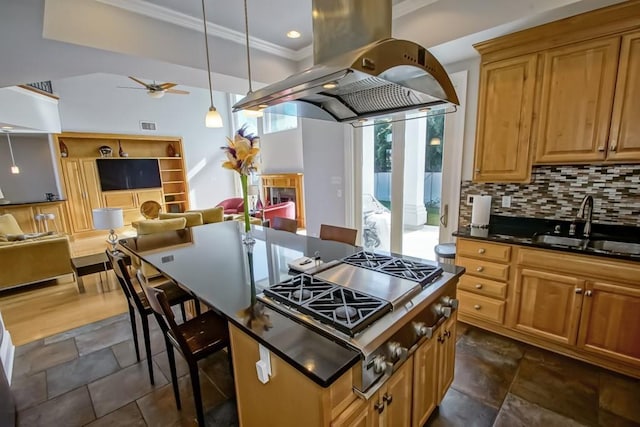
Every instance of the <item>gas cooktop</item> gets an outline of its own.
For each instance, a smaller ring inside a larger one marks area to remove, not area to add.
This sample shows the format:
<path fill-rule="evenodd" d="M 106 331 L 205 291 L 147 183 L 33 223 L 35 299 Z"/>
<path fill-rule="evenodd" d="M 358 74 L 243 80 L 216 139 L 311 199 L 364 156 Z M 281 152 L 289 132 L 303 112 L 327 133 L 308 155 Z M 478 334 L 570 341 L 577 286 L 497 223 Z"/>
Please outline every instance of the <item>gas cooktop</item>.
<path fill-rule="evenodd" d="M 378 254 L 362 251 L 343 259 L 343 262 L 356 266 L 384 273 L 393 276 L 417 282 L 423 287 L 432 282 L 443 273 L 443 269 L 436 265 Z"/>
<path fill-rule="evenodd" d="M 270 298 L 328 325 L 343 333 L 353 336 L 381 317 L 392 308 L 390 303 L 382 299 L 371 296 L 359 291 L 334 284 L 304 273 L 272 286 L 264 290 L 264 294 Z"/>

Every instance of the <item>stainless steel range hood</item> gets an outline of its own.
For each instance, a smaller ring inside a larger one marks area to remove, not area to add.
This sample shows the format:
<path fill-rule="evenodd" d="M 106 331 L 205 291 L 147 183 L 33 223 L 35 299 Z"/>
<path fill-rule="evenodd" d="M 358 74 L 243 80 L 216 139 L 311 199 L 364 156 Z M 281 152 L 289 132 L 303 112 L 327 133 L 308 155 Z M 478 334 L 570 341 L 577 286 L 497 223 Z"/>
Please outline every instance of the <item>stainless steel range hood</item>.
<path fill-rule="evenodd" d="M 245 109 L 260 110 L 284 114 L 295 114 L 302 117 L 344 122 L 443 104 L 459 104 L 458 99 L 452 84 L 443 67 L 426 49 L 413 42 L 391 38 L 391 0 L 313 0 L 314 66 L 300 73 L 251 93 L 234 105 L 233 112 Z M 297 108 L 291 108 L 286 103 L 295 103 Z"/>

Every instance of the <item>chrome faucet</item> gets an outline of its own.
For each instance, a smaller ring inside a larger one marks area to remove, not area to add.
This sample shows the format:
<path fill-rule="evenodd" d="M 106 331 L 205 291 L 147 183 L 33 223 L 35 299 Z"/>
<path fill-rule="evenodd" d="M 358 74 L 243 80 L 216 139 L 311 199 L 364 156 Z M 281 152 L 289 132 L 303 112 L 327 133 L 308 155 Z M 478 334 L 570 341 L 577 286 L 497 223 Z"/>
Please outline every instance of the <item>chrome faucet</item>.
<path fill-rule="evenodd" d="M 590 236 L 591 230 L 592 217 L 593 207 L 594 201 L 592 195 L 586 195 L 583 199 L 580 206 L 575 219 L 584 220 L 585 222 L 583 233 L 584 237 L 587 238 Z"/>

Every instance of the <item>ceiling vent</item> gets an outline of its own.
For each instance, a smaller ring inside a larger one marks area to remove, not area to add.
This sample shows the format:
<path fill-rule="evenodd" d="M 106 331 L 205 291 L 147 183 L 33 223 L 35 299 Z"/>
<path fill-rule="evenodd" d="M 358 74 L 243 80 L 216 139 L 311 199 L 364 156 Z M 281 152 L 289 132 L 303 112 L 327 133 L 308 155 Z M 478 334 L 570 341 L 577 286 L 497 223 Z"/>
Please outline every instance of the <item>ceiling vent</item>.
<path fill-rule="evenodd" d="M 157 130 L 157 126 L 155 122 L 144 121 L 140 121 L 140 126 L 141 130 L 148 131 L 155 131 Z"/>

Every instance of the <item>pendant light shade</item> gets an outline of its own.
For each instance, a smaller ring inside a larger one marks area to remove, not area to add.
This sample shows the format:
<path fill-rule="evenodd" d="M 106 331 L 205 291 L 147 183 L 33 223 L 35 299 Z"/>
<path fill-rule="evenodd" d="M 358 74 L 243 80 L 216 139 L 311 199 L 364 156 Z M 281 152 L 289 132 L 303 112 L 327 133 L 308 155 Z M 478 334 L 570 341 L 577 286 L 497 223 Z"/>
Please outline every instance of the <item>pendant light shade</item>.
<path fill-rule="evenodd" d="M 207 64 L 207 71 L 209 88 L 210 100 L 211 101 L 209 110 L 206 115 L 205 122 L 205 126 L 209 128 L 223 128 L 223 123 L 222 118 L 220 114 L 216 109 L 213 102 L 213 92 L 211 78 L 211 72 L 209 52 L 208 41 L 207 24 L 205 6 L 205 0 L 202 0 L 203 24 L 204 28 L 205 40 L 205 44 Z"/>
<path fill-rule="evenodd" d="M 220 114 L 215 107 L 211 106 L 208 111 L 206 115 L 205 122 L 206 127 L 211 128 L 219 128 L 223 127 L 223 123 L 222 118 Z"/>
<path fill-rule="evenodd" d="M 248 13 L 247 0 L 244 0 L 244 7 L 245 29 L 246 48 L 247 60 L 248 77 L 249 89 L 247 96 L 252 93 L 252 81 L 251 68 L 250 53 L 249 36 L 249 32 Z M 262 110 L 256 110 L 246 109 L 242 111 L 247 117 L 256 118 L 263 117 L 263 113 Z"/>
<path fill-rule="evenodd" d="M 12 164 L 11 169 L 10 168 L 12 174 L 19 174 L 20 170 L 18 166 L 16 165 L 13 153 L 10 136 L 8 130 L 3 131 L 6 133 L 9 149 Z"/>

